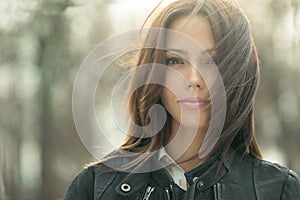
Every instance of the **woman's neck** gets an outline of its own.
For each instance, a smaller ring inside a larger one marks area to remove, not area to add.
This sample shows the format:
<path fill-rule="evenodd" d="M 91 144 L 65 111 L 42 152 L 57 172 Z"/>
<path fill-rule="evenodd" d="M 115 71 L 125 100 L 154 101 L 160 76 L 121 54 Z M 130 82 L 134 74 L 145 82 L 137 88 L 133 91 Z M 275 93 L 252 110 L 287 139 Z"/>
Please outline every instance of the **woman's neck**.
<path fill-rule="evenodd" d="M 170 141 L 168 145 L 167 144 L 166 149 L 168 153 L 176 162 L 178 164 L 185 170 L 183 171 L 188 171 L 194 168 L 205 161 L 205 159 L 201 158 L 199 158 L 199 150 L 203 142 L 205 135 L 207 131 L 207 128 L 197 128 L 185 127 L 176 122 L 172 122 L 172 131 Z"/>

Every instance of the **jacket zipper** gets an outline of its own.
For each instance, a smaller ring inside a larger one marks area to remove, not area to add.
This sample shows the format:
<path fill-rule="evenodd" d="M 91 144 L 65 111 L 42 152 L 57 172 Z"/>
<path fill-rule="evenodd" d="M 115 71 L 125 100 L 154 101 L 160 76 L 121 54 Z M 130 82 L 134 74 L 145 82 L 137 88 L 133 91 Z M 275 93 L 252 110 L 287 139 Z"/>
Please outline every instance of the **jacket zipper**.
<path fill-rule="evenodd" d="M 213 185 L 213 188 L 214 200 L 218 200 L 217 193 L 217 189 L 216 185 L 217 184 Z"/>
<path fill-rule="evenodd" d="M 170 189 L 170 190 L 167 188 L 165 189 L 167 197 L 167 200 L 171 200 L 172 189 L 173 187 L 171 183 L 169 187 Z"/>
<path fill-rule="evenodd" d="M 169 190 L 167 188 L 165 189 L 167 196 L 167 200 L 171 200 Z"/>
<path fill-rule="evenodd" d="M 154 187 L 149 186 L 146 188 L 146 192 L 142 200 L 148 200 L 149 199 L 151 194 L 154 190 Z"/>
<path fill-rule="evenodd" d="M 223 200 L 224 198 L 222 194 L 221 184 L 220 183 L 216 183 L 213 187 L 214 200 Z"/>

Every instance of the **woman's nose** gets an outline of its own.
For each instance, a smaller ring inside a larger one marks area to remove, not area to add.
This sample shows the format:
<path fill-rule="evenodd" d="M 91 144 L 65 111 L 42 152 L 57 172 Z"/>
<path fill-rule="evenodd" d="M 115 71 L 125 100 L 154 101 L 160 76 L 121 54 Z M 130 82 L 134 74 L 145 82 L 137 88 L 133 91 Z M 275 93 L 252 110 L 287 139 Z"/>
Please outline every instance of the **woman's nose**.
<path fill-rule="evenodd" d="M 191 88 L 191 87 L 194 88 L 203 89 L 205 87 L 205 83 L 201 75 L 199 70 L 195 67 L 191 66 L 190 65 L 187 79 L 188 83 L 188 87 Z"/>

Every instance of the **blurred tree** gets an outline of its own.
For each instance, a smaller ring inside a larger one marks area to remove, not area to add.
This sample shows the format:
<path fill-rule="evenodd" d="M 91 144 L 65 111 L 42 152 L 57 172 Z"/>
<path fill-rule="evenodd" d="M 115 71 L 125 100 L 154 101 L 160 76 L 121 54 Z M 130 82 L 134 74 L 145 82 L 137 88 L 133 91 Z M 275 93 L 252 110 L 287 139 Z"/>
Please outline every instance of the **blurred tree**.
<path fill-rule="evenodd" d="M 72 177 L 82 168 L 83 164 L 93 160 L 80 142 L 74 126 L 72 115 L 72 89 L 75 73 L 83 59 L 91 48 L 107 37 L 110 32 L 110 25 L 107 6 L 114 1 L 90 1 L 88 8 L 84 2 L 67 0 L 63 1 L 41 1 L 30 11 L 30 15 L 21 23 L 11 23 L 10 29 L 0 29 L 1 54 L 0 59 L 0 102 L 1 106 L 0 125 L 0 199 L 56 199 L 63 196 L 66 187 Z M 84 30 L 85 27 L 78 26 L 71 31 L 70 26 L 79 17 L 86 17 L 86 23 L 92 24 L 93 30 Z M 85 38 L 77 38 L 76 33 L 87 32 Z M 67 11 L 72 10 L 79 10 L 79 15 L 72 14 L 68 15 Z"/>
<path fill-rule="evenodd" d="M 254 2 L 253 6 L 246 6 L 247 2 L 243 0 L 245 11 L 247 12 L 253 27 L 254 37 L 259 53 L 261 63 L 262 77 L 257 99 L 256 104 L 256 109 L 257 133 L 264 152 L 268 159 L 279 162 L 291 168 L 300 173 L 300 160 L 299 156 L 300 148 L 299 144 L 300 138 L 300 127 L 298 122 L 300 121 L 299 109 L 300 103 L 300 94 L 297 85 L 299 85 L 300 66 L 298 62 L 300 54 L 299 33 L 299 0 L 282 1 L 278 0 L 273 0 L 266 2 Z M 252 15 L 255 11 L 258 15 Z"/>
<path fill-rule="evenodd" d="M 40 80 L 40 87 L 38 95 L 40 102 L 40 115 L 39 119 L 40 131 L 40 140 L 42 164 L 42 182 L 39 199 L 48 199 L 60 197 L 62 196 L 66 186 L 71 178 L 63 173 L 69 171 L 68 175 L 73 175 L 78 172 L 80 166 L 83 166 L 84 160 L 91 161 L 90 157 L 80 142 L 77 136 L 73 121 L 71 103 L 73 77 L 70 77 L 70 73 L 74 70 L 74 65 L 78 67 L 87 52 L 77 51 L 72 50 L 74 44 L 78 43 L 78 41 L 70 39 L 70 35 L 75 33 L 70 32 L 70 24 L 73 19 L 66 17 L 65 12 L 71 6 L 78 6 L 69 1 L 44 1 L 41 8 L 36 14 L 34 25 L 35 31 L 37 34 L 38 45 L 37 66 L 39 66 Z M 109 32 L 109 21 L 106 13 L 107 5 L 112 1 L 102 1 L 97 7 L 98 16 L 94 19 L 90 19 L 93 27 L 97 27 L 97 34 L 94 32 L 92 39 L 88 42 L 99 43 Z M 77 32 L 83 31 L 80 26 L 75 28 Z M 72 160 L 76 163 L 75 167 L 71 168 L 73 165 Z M 72 55 L 75 51 L 78 55 Z M 65 155 L 61 155 L 63 151 Z"/>
<path fill-rule="evenodd" d="M 67 7 L 67 0 L 63 1 L 43 1 L 41 8 L 35 15 L 34 26 L 37 35 L 38 45 L 37 66 L 39 67 L 40 79 L 40 84 L 38 96 L 40 101 L 40 115 L 39 119 L 40 133 L 41 158 L 42 164 L 42 182 L 39 199 L 55 198 L 57 193 L 56 183 L 60 183 L 60 179 L 57 175 L 53 166 L 56 154 L 55 153 L 54 148 L 56 148 L 57 132 L 57 127 L 54 121 L 55 115 L 55 106 L 52 102 L 53 96 L 53 85 L 57 81 L 59 73 L 63 71 L 61 68 L 66 67 L 66 59 L 68 59 L 67 50 L 67 45 L 68 25 L 63 14 L 64 11 Z"/>

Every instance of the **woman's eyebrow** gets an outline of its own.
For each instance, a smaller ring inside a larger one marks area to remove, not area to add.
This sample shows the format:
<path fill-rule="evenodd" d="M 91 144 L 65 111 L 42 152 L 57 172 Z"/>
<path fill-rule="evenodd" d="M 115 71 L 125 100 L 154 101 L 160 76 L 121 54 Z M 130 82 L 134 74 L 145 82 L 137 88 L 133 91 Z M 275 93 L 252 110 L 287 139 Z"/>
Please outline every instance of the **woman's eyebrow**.
<path fill-rule="evenodd" d="M 175 53 L 176 53 L 180 55 L 186 56 L 190 54 L 185 50 L 181 49 L 166 49 L 166 52 Z M 208 54 L 210 55 L 215 54 L 215 49 L 213 48 L 209 48 L 211 49 L 206 49 L 201 51 L 200 54 L 203 55 Z"/>
<path fill-rule="evenodd" d="M 186 51 L 182 49 L 166 49 L 166 52 L 175 53 L 181 55 L 187 56 L 189 53 Z"/>

